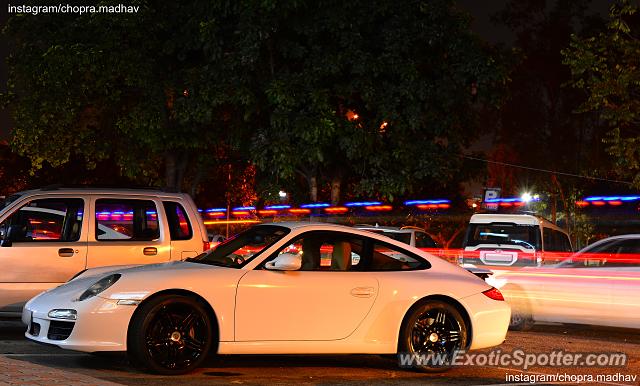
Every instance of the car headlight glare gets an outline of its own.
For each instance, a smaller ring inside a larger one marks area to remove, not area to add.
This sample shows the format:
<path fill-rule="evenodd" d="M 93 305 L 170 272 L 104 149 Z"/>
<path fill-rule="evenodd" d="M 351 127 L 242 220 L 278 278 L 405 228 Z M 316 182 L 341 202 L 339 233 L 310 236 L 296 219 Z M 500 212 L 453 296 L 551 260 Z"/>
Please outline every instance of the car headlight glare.
<path fill-rule="evenodd" d="M 104 291 L 116 282 L 121 276 L 120 274 L 112 274 L 101 279 L 88 288 L 78 299 L 80 301 L 93 297 Z"/>

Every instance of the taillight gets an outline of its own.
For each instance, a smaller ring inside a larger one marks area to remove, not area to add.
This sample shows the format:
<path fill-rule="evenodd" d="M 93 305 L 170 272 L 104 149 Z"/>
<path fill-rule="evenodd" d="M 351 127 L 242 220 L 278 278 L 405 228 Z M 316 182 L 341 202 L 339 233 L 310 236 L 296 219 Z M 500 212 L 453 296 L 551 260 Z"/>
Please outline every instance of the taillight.
<path fill-rule="evenodd" d="M 500 301 L 504 301 L 504 298 L 501 292 L 496 288 L 493 287 L 490 289 L 482 292 L 484 295 L 494 300 Z"/>
<path fill-rule="evenodd" d="M 206 241 L 203 241 L 203 252 L 205 252 L 209 250 L 211 246 L 210 242 Z"/>

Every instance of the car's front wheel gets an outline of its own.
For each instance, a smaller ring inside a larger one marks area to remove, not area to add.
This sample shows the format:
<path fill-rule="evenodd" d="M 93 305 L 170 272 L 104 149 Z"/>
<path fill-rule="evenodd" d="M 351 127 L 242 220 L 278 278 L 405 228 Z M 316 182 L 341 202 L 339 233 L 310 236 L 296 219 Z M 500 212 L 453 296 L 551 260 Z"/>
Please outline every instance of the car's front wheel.
<path fill-rule="evenodd" d="M 171 375 L 176 375 L 188 372 L 199 366 L 203 362 L 211 348 L 213 337 L 213 330 L 211 320 L 204 306 L 197 300 L 186 296 L 176 295 L 160 296 L 142 304 L 133 317 L 129 331 L 128 344 L 128 353 L 133 363 L 156 373 Z"/>
<path fill-rule="evenodd" d="M 398 355 L 399 364 L 406 367 L 410 367 L 424 371 L 433 372 L 448 370 L 457 351 L 466 348 L 467 338 L 467 327 L 461 314 L 455 307 L 443 301 L 432 300 L 417 304 L 405 320 L 401 332 Z"/>

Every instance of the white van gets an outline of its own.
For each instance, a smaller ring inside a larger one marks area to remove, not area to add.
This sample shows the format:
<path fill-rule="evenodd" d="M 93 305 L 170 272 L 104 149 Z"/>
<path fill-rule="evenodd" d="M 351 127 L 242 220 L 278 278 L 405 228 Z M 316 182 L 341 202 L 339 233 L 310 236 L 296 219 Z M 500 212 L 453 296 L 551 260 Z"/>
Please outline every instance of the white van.
<path fill-rule="evenodd" d="M 24 303 L 36 294 L 65 282 L 84 269 L 110 265 L 123 265 L 157 263 L 194 257 L 210 247 L 206 230 L 193 200 L 187 194 L 145 189 L 103 189 L 46 188 L 17 193 L 5 199 L 4 206 L 0 211 L 0 316 L 19 316 Z"/>
<path fill-rule="evenodd" d="M 463 243 L 464 250 L 460 260 L 460 264 L 485 265 L 500 267 L 525 266 L 537 266 L 556 263 L 569 256 L 573 252 L 569 236 L 565 231 L 548 221 L 533 215 L 523 214 L 476 214 L 471 217 Z"/>

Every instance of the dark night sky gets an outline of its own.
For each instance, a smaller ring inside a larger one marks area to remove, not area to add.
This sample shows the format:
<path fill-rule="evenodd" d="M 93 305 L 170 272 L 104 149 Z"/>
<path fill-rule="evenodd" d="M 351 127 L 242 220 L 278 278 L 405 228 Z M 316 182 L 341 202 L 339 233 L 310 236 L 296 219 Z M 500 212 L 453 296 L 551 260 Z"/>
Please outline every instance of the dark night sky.
<path fill-rule="evenodd" d="M 510 44 L 513 40 L 513 34 L 505 27 L 495 25 L 490 21 L 491 16 L 503 8 L 508 0 L 458 0 L 459 4 L 470 12 L 473 18 L 472 28 L 483 38 L 493 43 L 501 43 Z M 6 39 L 0 37 L 0 56 L 2 59 L 0 62 L 0 90 L 6 90 L 7 74 L 7 69 L 6 58 L 8 49 Z M 0 110 L 0 140 L 6 138 L 10 125 L 8 114 L 6 111 Z M 613 1 L 601 0 L 593 0 L 592 4 L 591 11 L 600 13 L 606 16 L 608 8 Z M 0 26 L 4 26 L 8 15 L 6 6 L 0 6 Z"/>

